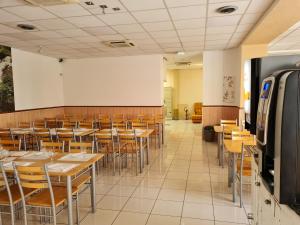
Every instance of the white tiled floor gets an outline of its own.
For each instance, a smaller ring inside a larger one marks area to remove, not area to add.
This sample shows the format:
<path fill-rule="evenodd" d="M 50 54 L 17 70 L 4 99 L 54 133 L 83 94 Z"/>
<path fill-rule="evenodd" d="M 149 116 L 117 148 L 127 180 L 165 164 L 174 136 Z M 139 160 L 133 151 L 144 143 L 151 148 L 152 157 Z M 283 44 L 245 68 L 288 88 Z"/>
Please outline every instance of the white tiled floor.
<path fill-rule="evenodd" d="M 80 199 L 82 211 L 81 216 L 82 220 L 80 225 L 227 225 L 248 224 L 245 207 L 249 210 L 249 193 L 245 193 L 244 208 L 239 208 L 238 203 L 234 204 L 231 201 L 231 189 L 227 187 L 227 168 L 220 168 L 217 162 L 216 155 L 217 147 L 215 143 L 207 143 L 202 140 L 201 125 L 197 124 L 193 124 L 189 121 L 167 121 L 165 146 L 161 149 L 152 149 L 151 154 L 150 165 L 145 167 L 143 174 L 136 176 L 134 169 L 123 169 L 121 176 L 112 176 L 111 170 L 107 168 L 102 168 L 101 172 L 97 179 L 97 212 L 93 214 L 87 211 L 89 205 L 88 190 Z M 65 218 L 60 218 L 60 222 L 65 221 Z M 65 217 L 65 214 L 59 217 Z"/>

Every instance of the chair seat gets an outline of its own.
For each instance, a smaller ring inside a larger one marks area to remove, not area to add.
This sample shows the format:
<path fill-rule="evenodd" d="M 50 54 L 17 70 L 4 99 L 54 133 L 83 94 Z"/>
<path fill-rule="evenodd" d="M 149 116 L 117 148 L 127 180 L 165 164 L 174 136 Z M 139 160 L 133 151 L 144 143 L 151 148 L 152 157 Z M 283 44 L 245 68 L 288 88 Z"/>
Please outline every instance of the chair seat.
<path fill-rule="evenodd" d="M 91 180 L 91 176 L 88 174 L 83 174 L 73 180 L 72 182 L 72 186 L 78 189 L 80 189 L 81 185 L 82 187 L 83 185 Z"/>
<path fill-rule="evenodd" d="M 51 200 L 50 193 L 49 189 L 45 189 L 40 192 L 36 194 L 29 198 L 28 199 L 26 202 L 26 204 L 32 206 L 47 207 L 51 207 Z M 53 188 L 52 186 L 54 197 L 54 203 L 56 207 L 62 204 L 66 201 L 67 197 L 67 191 L 66 187 L 58 187 L 54 186 Z M 72 194 L 74 194 L 78 192 L 78 188 L 74 187 L 72 187 Z"/>
<path fill-rule="evenodd" d="M 21 194 L 19 188 L 17 184 L 14 184 L 10 186 L 10 189 L 12 197 L 13 204 L 15 204 L 21 201 Z M 0 205 L 8 205 L 10 204 L 9 199 L 9 197 L 6 189 L 0 192 Z M 25 197 L 30 195 L 36 191 L 36 189 L 27 188 L 23 188 L 23 192 Z"/>

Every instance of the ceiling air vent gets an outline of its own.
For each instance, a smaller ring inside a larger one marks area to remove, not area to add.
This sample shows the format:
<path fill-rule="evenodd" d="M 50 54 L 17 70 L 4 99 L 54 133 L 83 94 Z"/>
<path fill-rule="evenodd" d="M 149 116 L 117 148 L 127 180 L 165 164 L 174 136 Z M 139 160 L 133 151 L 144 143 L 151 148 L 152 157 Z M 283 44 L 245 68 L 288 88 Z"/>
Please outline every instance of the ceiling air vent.
<path fill-rule="evenodd" d="M 187 66 L 191 65 L 192 62 L 190 61 L 179 61 L 174 63 L 178 66 Z"/>
<path fill-rule="evenodd" d="M 24 0 L 27 2 L 34 5 L 40 6 L 44 6 L 57 5 L 64 4 L 79 3 L 79 0 Z"/>
<path fill-rule="evenodd" d="M 120 40 L 118 41 L 107 41 L 103 42 L 106 46 L 114 48 L 120 48 L 129 47 L 133 47 L 136 45 L 132 42 L 127 40 Z"/>

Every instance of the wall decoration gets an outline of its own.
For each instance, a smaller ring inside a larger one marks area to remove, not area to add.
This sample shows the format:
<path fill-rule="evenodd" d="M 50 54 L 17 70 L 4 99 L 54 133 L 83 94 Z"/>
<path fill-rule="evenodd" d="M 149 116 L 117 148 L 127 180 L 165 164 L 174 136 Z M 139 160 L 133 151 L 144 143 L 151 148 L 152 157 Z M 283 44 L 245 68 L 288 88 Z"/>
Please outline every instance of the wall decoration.
<path fill-rule="evenodd" d="M 226 103 L 233 103 L 234 101 L 234 94 L 235 96 L 234 89 L 234 78 L 231 76 L 224 76 L 223 81 L 223 102 Z"/>
<path fill-rule="evenodd" d="M 3 113 L 15 111 L 14 96 L 13 78 L 12 69 L 12 63 L 11 48 L 9 47 L 0 45 L 0 113 Z"/>

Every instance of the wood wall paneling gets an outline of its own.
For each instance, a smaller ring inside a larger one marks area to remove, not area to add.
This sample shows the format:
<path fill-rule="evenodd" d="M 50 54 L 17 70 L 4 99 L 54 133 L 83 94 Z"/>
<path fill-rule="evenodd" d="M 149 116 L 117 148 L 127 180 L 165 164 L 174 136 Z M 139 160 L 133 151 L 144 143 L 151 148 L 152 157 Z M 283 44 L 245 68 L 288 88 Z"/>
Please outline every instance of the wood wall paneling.
<path fill-rule="evenodd" d="M 239 119 L 239 107 L 235 106 L 203 106 L 203 126 L 219 124 L 221 119 L 226 119 L 230 120 Z"/>

